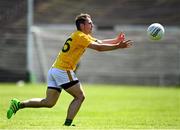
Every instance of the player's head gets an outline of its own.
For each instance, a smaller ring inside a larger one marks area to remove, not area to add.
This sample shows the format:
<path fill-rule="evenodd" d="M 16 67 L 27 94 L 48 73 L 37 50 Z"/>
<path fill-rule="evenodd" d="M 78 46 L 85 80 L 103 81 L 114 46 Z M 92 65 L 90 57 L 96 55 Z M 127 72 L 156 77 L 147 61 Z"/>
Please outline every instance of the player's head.
<path fill-rule="evenodd" d="M 92 17 L 88 14 L 84 14 L 82 13 L 78 15 L 77 15 L 75 20 L 76 24 L 77 30 L 79 30 L 87 34 L 90 34 L 92 32 L 93 24 L 91 18 Z"/>

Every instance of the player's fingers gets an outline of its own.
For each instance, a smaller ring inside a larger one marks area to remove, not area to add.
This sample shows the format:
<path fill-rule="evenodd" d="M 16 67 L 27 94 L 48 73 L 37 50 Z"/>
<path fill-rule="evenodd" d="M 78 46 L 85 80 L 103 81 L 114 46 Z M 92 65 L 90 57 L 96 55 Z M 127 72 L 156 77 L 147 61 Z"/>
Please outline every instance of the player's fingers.
<path fill-rule="evenodd" d="M 132 41 L 131 41 L 126 44 L 133 45 L 132 43 L 134 42 Z"/>
<path fill-rule="evenodd" d="M 132 44 L 134 42 L 132 40 L 128 40 L 126 41 L 122 41 L 118 44 Z"/>
<path fill-rule="evenodd" d="M 131 40 L 128 40 L 124 41 L 124 43 L 133 43 L 133 41 Z"/>
<path fill-rule="evenodd" d="M 133 41 L 131 40 L 127 40 L 126 42 L 125 40 L 126 47 L 129 48 L 132 46 Z"/>
<path fill-rule="evenodd" d="M 133 44 L 127 44 L 127 48 L 130 48 L 132 45 Z"/>

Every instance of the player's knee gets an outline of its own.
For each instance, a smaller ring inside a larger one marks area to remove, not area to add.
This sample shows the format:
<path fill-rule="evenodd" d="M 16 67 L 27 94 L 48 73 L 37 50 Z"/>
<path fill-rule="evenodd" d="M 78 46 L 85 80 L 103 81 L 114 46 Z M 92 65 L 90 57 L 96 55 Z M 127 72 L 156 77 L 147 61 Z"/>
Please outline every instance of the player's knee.
<path fill-rule="evenodd" d="M 52 108 L 56 103 L 57 102 L 50 101 L 46 99 L 45 104 L 46 107 L 48 108 Z"/>
<path fill-rule="evenodd" d="M 80 94 L 78 97 L 78 98 L 82 103 L 85 99 L 85 95 L 84 94 Z"/>
<path fill-rule="evenodd" d="M 52 108 L 55 104 L 56 103 L 52 103 L 50 102 L 46 104 L 48 108 Z"/>

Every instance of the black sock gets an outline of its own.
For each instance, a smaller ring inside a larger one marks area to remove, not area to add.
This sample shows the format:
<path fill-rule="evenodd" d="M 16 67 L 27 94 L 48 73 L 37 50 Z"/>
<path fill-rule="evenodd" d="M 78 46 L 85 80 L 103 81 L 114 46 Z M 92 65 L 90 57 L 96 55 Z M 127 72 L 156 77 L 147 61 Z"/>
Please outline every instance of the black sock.
<path fill-rule="evenodd" d="M 18 104 L 20 109 L 24 108 L 24 106 L 25 108 L 24 103 L 20 103 Z"/>
<path fill-rule="evenodd" d="M 72 119 L 66 119 L 64 125 L 66 126 L 70 126 L 72 122 Z"/>

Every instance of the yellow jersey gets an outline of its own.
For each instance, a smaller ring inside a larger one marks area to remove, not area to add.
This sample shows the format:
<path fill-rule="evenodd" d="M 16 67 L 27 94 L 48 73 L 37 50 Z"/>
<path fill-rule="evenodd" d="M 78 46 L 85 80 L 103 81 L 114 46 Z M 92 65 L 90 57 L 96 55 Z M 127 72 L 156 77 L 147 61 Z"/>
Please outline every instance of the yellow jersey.
<path fill-rule="evenodd" d="M 62 49 L 59 53 L 55 61 L 52 66 L 54 68 L 56 68 L 64 70 L 75 70 L 76 66 L 87 47 L 90 43 L 96 41 L 96 39 L 91 36 L 84 33 L 80 31 L 75 31 L 75 32 L 71 34 L 71 35 L 66 41 Z"/>

